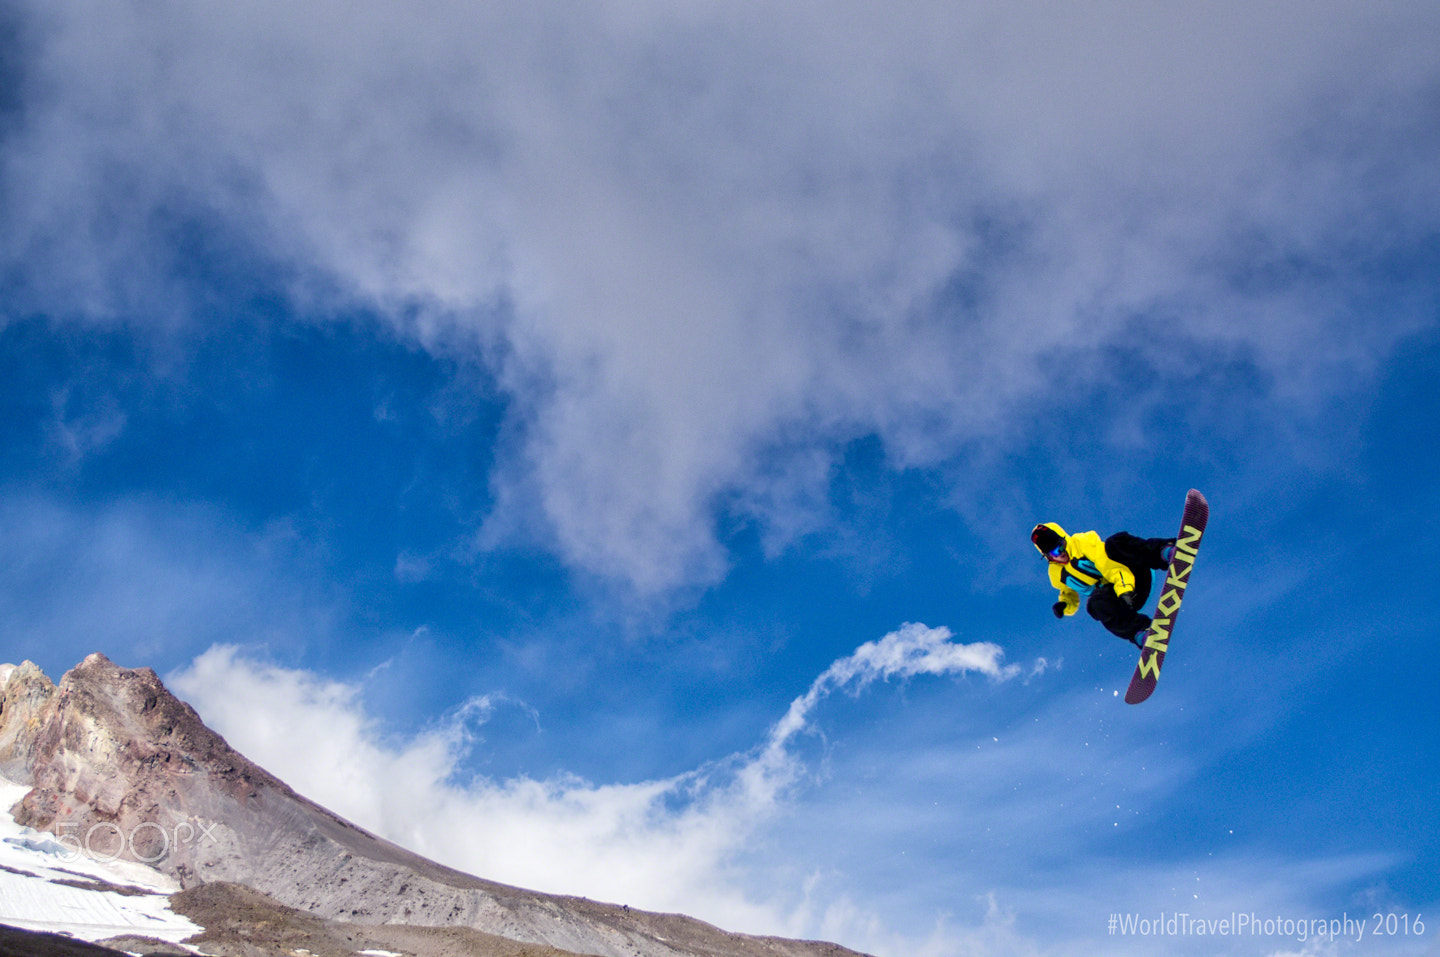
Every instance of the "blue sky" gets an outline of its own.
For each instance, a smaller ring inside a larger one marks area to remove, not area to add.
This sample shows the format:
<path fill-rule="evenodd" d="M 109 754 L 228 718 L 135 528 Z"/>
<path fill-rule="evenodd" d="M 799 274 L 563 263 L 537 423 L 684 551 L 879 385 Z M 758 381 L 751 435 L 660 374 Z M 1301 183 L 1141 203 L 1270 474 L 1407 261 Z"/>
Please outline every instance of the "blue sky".
<path fill-rule="evenodd" d="M 700 916 L 734 929 L 831 939 L 881 956 L 1218 952 L 1204 937 L 1112 938 L 1111 913 L 1302 920 L 1440 913 L 1432 559 L 1440 351 L 1440 15 L 1433 3 L 1101 4 L 566 4 L 114 3 L 18 0 L 0 14 L 0 660 L 33 659 L 55 678 L 92 651 L 157 671 L 239 748 L 321 803 L 429 855 L 495 880 Z M 1160 691 L 1141 708 L 1120 701 L 1135 654 L 1089 620 L 1055 621 L 1031 525 L 1171 535 L 1187 488 L 1208 493 L 1213 517 Z M 1234 954 L 1432 953 L 1439 922 L 1425 935 L 1334 942 L 1275 932 L 1224 941 Z"/>

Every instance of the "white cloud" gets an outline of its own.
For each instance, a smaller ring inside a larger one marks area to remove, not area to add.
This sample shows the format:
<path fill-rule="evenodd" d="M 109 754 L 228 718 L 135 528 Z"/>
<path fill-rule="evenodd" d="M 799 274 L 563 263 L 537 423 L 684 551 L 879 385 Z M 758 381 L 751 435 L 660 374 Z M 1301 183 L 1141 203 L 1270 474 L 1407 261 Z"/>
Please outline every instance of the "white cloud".
<path fill-rule="evenodd" d="M 1103 376 L 1108 346 L 1135 347 L 1171 369 L 1219 353 L 1253 365 L 1283 393 L 1322 394 L 1366 370 L 1426 309 L 1369 323 L 1345 306 L 1369 263 L 1436 228 L 1434 4 L 1302 3 L 949 5 L 572 3 L 426 4 L 421 13 L 383 2 L 109 4 L 29 3 L 29 103 L 2 154 L 7 228 L 0 255 L 15 278 L 15 309 L 96 317 L 159 313 L 167 325 L 196 306 L 170 278 L 186 249 L 172 230 L 193 216 L 216 241 L 283 268 L 298 306 L 322 314 L 359 305 L 379 310 L 425 344 L 480 348 L 512 402 L 512 444 L 493 478 L 502 498 L 485 540 L 535 535 L 572 566 L 651 594 L 719 578 L 728 559 L 714 531 L 719 511 L 757 522 L 775 548 L 824 519 L 830 443 L 877 433 L 897 464 L 930 464 L 960 455 L 967 440 L 1006 435 L 1048 388 L 1038 363 L 1063 360 L 1076 378 Z"/>
<path fill-rule="evenodd" d="M 875 681 L 926 674 L 934 675 L 959 674 L 975 671 L 997 679 L 1008 679 L 1020 673 L 1019 665 L 1000 666 L 1004 651 L 994 643 L 955 644 L 950 641 L 952 634 L 947 628 L 931 628 L 915 623 L 908 623 L 878 641 L 864 643 L 849 656 L 834 663 L 816 679 L 806 694 L 792 702 L 787 714 L 773 729 L 766 748 L 767 752 L 783 753 L 792 738 L 809 724 L 810 714 L 820 701 L 834 690 L 854 685 L 856 693 Z"/>
<path fill-rule="evenodd" d="M 1313 858 L 1279 856 L 1234 837 L 1197 841 L 1192 853 L 1145 843 L 1157 830 L 1146 814 L 1184 800 L 1208 761 L 1221 759 L 1226 746 L 1175 753 L 1120 715 L 1104 690 L 1043 697 L 1043 706 L 1012 721 L 976 709 L 951 687 L 912 687 L 902 740 L 889 728 L 841 721 L 822 776 L 799 747 L 800 736 L 821 726 L 820 706 L 833 691 L 859 692 L 887 678 L 974 674 L 1005 682 L 1026 670 L 1004 665 L 994 645 L 953 643 L 945 629 L 910 624 L 835 661 L 754 747 L 667 779 L 603 783 L 561 773 L 548 777 L 471 778 L 458 773 L 492 709 L 515 704 L 478 698 L 423 734 L 398 739 L 367 715 L 363 690 L 257 660 L 235 647 L 215 646 L 166 681 L 233 745 L 315 801 L 401 844 L 479 876 L 537 889 L 691 914 L 734 930 L 833 940 L 883 957 L 1094 953 L 1111 912 L 1177 912 L 1218 919 L 1238 912 L 1311 918 L 1349 889 L 1395 867 L 1398 855 L 1375 853 Z M 1182 737 L 1210 724 L 1203 713 L 1169 730 Z M 1156 952 L 1186 953 L 1193 940 L 1161 940 Z"/>
<path fill-rule="evenodd" d="M 844 901 L 807 900 L 804 887 L 775 887 L 776 877 L 753 865 L 756 839 L 793 805 L 797 787 L 808 771 L 791 744 L 822 697 L 838 687 L 862 688 L 879 678 L 976 673 L 1003 681 L 1017 672 L 998 664 L 1002 653 L 992 644 L 954 644 L 947 630 L 908 625 L 877 642 L 868 643 L 824 673 L 752 753 L 729 755 L 673 778 L 631 783 L 596 783 L 563 774 L 544 780 L 523 776 L 500 780 L 459 778 L 458 769 L 495 702 L 477 699 L 426 733 L 396 741 L 368 716 L 359 688 L 254 660 L 232 646 L 215 646 L 166 681 L 235 747 L 310 798 L 360 824 L 424 854 L 483 877 L 546 891 L 578 894 L 660 910 L 689 912 L 734 929 L 804 935 L 827 928 L 856 932 Z M 805 872 L 804 862 L 783 861 L 775 873 Z"/>

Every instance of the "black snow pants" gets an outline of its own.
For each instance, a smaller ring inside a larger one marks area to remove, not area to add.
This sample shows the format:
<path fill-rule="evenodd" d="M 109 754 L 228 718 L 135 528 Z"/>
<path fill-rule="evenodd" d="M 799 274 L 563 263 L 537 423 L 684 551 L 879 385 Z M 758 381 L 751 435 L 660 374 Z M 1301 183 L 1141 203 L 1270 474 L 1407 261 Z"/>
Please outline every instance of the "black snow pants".
<path fill-rule="evenodd" d="M 1128 641 L 1134 641 L 1137 635 L 1149 628 L 1152 619 L 1139 610 L 1147 603 L 1152 586 L 1152 570 L 1164 570 L 1167 566 L 1162 557 L 1162 551 L 1170 542 L 1166 539 L 1142 539 L 1123 531 L 1108 537 L 1105 542 L 1106 553 L 1110 559 L 1125 565 L 1133 572 L 1135 585 L 1130 603 L 1116 593 L 1113 586 L 1107 582 L 1093 592 L 1087 602 L 1087 612 L 1113 634 Z"/>

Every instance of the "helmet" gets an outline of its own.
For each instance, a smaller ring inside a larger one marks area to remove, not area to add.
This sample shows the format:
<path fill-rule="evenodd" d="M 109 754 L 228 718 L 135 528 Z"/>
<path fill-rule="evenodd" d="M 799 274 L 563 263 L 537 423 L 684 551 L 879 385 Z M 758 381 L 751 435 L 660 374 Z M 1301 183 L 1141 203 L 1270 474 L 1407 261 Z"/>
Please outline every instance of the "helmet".
<path fill-rule="evenodd" d="M 1042 554 L 1048 558 L 1063 551 L 1066 544 L 1066 536 L 1064 530 L 1055 523 L 1043 523 L 1035 526 L 1032 532 L 1031 541 Z"/>

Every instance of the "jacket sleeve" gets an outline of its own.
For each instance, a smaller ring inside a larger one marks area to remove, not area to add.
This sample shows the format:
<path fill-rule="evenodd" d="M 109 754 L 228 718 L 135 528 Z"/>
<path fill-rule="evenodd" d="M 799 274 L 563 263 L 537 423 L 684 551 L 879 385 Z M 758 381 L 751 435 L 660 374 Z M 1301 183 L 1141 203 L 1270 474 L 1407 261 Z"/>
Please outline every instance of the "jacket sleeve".
<path fill-rule="evenodd" d="M 1124 595 L 1134 590 L 1135 586 L 1134 574 L 1129 567 L 1110 558 L 1104 547 L 1104 543 L 1095 532 L 1084 532 L 1070 537 L 1071 547 L 1076 547 L 1082 555 L 1093 563 L 1105 581 L 1112 585 L 1117 595 Z"/>
<path fill-rule="evenodd" d="M 1135 580 L 1133 571 L 1125 564 L 1110 559 L 1102 543 L 1099 552 L 1100 558 L 1096 560 L 1097 567 L 1102 573 L 1104 577 L 1114 588 L 1117 595 L 1123 595 L 1135 590 Z"/>
<path fill-rule="evenodd" d="M 1080 604 L 1079 594 L 1061 582 L 1060 570 L 1058 566 L 1051 566 L 1050 575 L 1052 583 L 1059 592 L 1060 600 L 1064 605 L 1064 615 L 1069 616 L 1075 614 Z"/>

